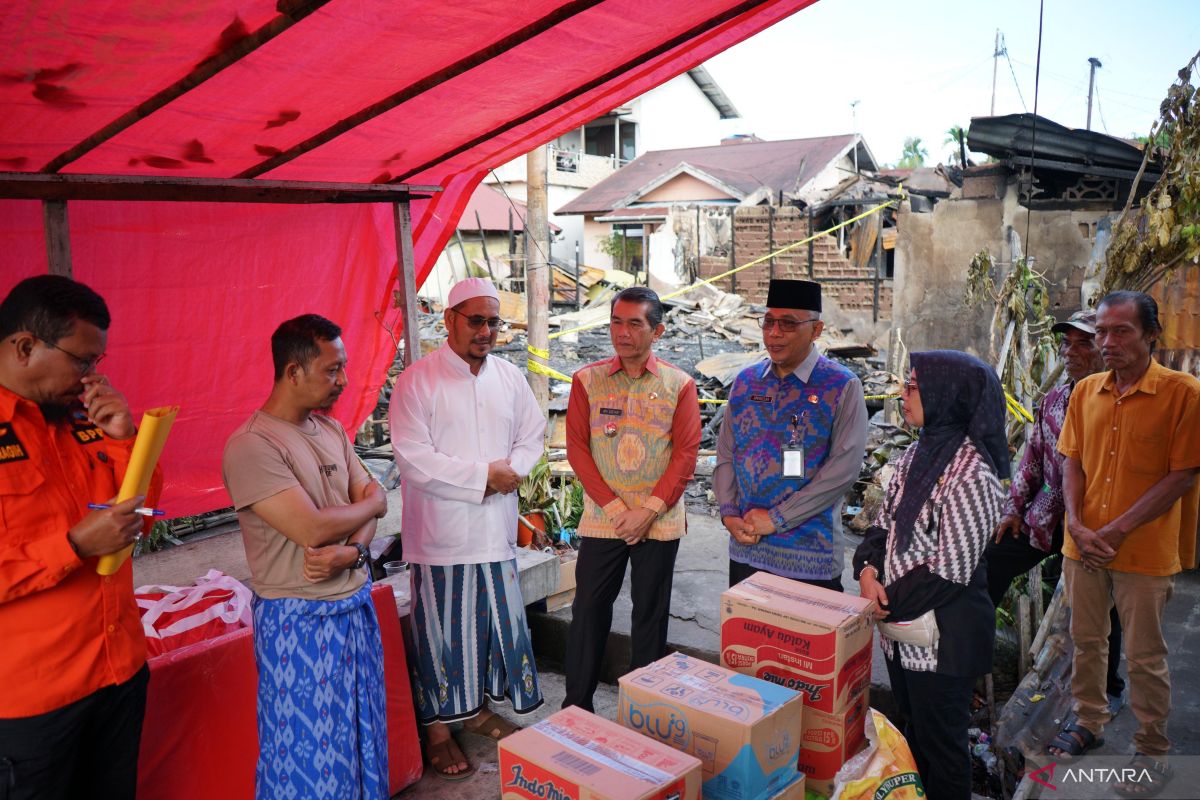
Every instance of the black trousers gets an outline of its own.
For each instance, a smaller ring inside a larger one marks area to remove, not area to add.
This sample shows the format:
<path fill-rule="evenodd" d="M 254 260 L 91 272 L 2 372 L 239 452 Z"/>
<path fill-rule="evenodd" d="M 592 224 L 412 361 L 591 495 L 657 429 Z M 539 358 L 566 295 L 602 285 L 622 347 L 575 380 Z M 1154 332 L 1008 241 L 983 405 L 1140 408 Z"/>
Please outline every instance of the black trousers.
<path fill-rule="evenodd" d="M 76 800 L 81 797 L 102 800 L 134 800 L 137 780 L 137 763 L 149 678 L 149 667 L 145 665 L 134 677 L 122 684 L 106 687 L 62 708 L 32 717 L 0 719 L 0 800 Z"/>
<path fill-rule="evenodd" d="M 564 708 L 573 705 L 593 712 L 593 695 L 598 683 L 606 643 L 611 628 L 613 605 L 622 587 L 627 563 L 632 563 L 631 584 L 631 651 L 630 672 L 665 656 L 674 565 L 680 540 L 662 541 L 646 540 L 630 547 L 621 539 L 583 537 L 581 542 L 576 569 L 576 594 L 573 603 L 565 663 L 566 671 Z"/>
<path fill-rule="evenodd" d="M 760 571 L 767 571 L 730 559 L 729 564 L 729 586 L 731 587 Z M 803 579 L 792 579 L 804 583 L 841 592 L 843 587 L 840 576 L 831 580 Z"/>
<path fill-rule="evenodd" d="M 989 594 L 994 605 L 998 606 L 1015 578 L 1044 561 L 1043 576 L 1054 578 L 1061 573 L 1061 552 L 1063 541 L 1063 529 L 1059 525 L 1052 537 L 1050 553 L 1039 550 L 1031 545 L 1027 536 L 1012 537 L 1007 535 L 998 545 L 993 539 L 987 546 L 985 553 Z M 1125 689 L 1125 680 L 1119 675 L 1120 658 L 1122 647 L 1122 629 L 1115 605 L 1110 612 L 1110 633 L 1108 639 L 1108 660 L 1106 694 L 1119 697 Z"/>
<path fill-rule="evenodd" d="M 929 800 L 970 800 L 972 793 L 972 771 L 968 734 L 970 710 L 975 679 L 928 672 L 911 671 L 902 667 L 898 657 L 885 659 L 893 693 L 905 722 L 903 731 L 912 752 Z"/>

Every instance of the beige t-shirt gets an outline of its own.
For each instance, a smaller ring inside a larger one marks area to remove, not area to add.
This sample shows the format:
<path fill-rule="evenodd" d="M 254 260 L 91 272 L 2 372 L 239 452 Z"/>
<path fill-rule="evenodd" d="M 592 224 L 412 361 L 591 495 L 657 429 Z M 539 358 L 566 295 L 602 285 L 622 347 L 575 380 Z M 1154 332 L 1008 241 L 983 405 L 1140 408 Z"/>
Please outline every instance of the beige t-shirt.
<path fill-rule="evenodd" d="M 311 583 L 303 577 L 304 547 L 277 531 L 251 510 L 249 506 L 295 486 L 303 488 L 318 509 L 350 504 L 350 487 L 372 479 L 358 459 L 341 424 L 327 416 L 315 414 L 301 427 L 261 411 L 255 411 L 248 421 L 238 428 L 226 443 L 222 464 L 223 480 L 237 510 L 254 589 L 262 598 L 292 597 L 333 600 L 351 595 L 364 584 L 366 577 L 363 569 L 348 569 L 321 583 Z"/>

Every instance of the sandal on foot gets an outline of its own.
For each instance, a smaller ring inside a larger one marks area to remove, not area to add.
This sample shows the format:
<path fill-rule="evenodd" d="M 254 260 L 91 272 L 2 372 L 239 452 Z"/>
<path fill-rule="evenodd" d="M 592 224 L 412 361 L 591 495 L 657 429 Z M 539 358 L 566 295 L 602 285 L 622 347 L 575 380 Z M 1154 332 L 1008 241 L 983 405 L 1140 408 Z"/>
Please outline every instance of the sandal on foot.
<path fill-rule="evenodd" d="M 497 742 L 522 729 L 494 712 L 488 712 L 488 716 L 484 717 L 474 725 L 464 722 L 464 730 L 470 733 L 487 737 Z"/>
<path fill-rule="evenodd" d="M 1153 798 L 1160 794 L 1170 781 L 1174 773 L 1170 764 L 1141 753 L 1136 753 L 1125 769 L 1132 770 L 1131 778 L 1120 780 L 1112 789 L 1123 798 Z"/>
<path fill-rule="evenodd" d="M 1070 724 L 1063 728 L 1047 746 L 1047 752 L 1050 756 L 1059 758 L 1065 761 L 1083 754 L 1104 744 L 1104 739 L 1096 737 L 1092 732 L 1078 724 Z M 1050 748 L 1055 748 L 1061 752 L 1051 752 Z"/>
<path fill-rule="evenodd" d="M 453 738 L 449 738 L 442 742 L 426 745 L 426 755 L 430 765 L 438 777 L 448 781 L 458 781 L 466 779 L 475 773 L 476 767 L 469 763 L 465 755 L 457 745 Z M 454 772 L 446 771 L 460 763 L 468 763 L 467 768 Z"/>

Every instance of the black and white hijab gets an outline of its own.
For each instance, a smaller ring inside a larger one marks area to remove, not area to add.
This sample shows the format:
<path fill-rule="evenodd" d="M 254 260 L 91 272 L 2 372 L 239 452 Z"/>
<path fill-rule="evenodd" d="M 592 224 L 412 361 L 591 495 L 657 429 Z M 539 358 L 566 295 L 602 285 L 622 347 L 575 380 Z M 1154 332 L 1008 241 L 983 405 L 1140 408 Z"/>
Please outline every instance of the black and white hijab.
<path fill-rule="evenodd" d="M 911 353 L 910 363 L 916 375 L 925 421 L 909 464 L 901 495 L 894 511 L 894 527 L 897 551 L 907 550 L 910 534 L 925 503 L 931 496 L 939 480 L 965 440 L 969 438 L 999 479 L 1007 478 L 1010 472 L 1007 440 L 1004 428 L 1005 406 L 1003 389 L 993 369 L 978 358 L 962 352 L 942 350 Z"/>

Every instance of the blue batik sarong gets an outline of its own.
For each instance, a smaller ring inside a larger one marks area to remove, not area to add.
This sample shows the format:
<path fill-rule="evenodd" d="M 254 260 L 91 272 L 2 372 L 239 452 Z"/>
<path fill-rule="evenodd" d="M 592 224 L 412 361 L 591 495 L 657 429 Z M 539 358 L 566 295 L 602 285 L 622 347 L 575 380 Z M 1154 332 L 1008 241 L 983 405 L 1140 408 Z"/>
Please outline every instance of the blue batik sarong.
<path fill-rule="evenodd" d="M 253 610 L 255 658 L 258 670 L 258 732 L 260 749 L 256 773 L 256 800 L 385 800 L 388 796 L 387 734 L 382 645 L 369 582 L 354 594 L 340 600 L 273 599 L 255 598 Z"/>
<path fill-rule="evenodd" d="M 410 616 L 413 652 L 410 662 L 417 718 L 422 724 L 456 721 L 479 714 L 486 696 L 496 701 L 509 700 L 516 713 L 525 715 L 543 704 L 515 560 L 450 566 L 413 564 L 414 605 Z"/>

